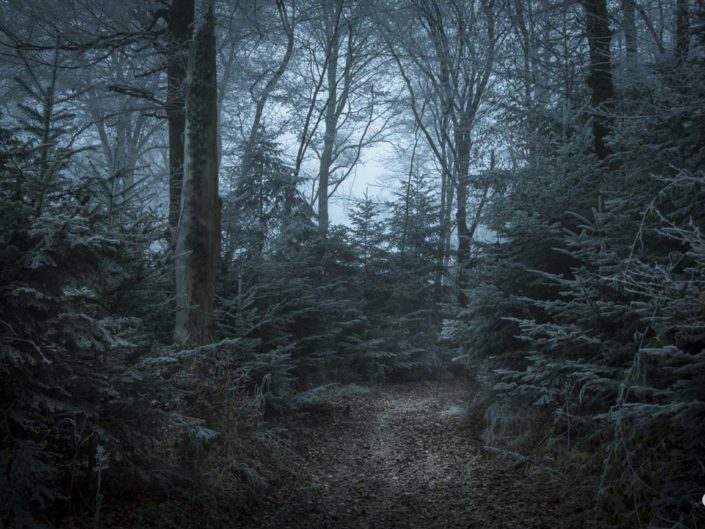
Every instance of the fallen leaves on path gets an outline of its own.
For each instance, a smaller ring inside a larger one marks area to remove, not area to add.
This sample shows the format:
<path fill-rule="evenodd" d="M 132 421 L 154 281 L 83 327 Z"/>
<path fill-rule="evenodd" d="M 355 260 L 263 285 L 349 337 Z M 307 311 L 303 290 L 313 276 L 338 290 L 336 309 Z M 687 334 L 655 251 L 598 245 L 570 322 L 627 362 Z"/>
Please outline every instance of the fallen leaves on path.
<path fill-rule="evenodd" d="M 260 528 L 320 529 L 327 528 L 356 529 L 436 528 L 493 529 L 552 529 L 558 527 L 556 494 L 548 484 L 531 483 L 515 461 L 483 451 L 463 411 L 464 404 L 470 400 L 467 392 L 458 383 L 440 382 L 388 386 L 371 395 L 358 396 L 350 401 L 350 415 L 337 414 L 328 422 L 318 426 L 303 439 L 304 447 L 291 477 L 271 492 L 264 505 L 251 514 L 249 526 Z"/>

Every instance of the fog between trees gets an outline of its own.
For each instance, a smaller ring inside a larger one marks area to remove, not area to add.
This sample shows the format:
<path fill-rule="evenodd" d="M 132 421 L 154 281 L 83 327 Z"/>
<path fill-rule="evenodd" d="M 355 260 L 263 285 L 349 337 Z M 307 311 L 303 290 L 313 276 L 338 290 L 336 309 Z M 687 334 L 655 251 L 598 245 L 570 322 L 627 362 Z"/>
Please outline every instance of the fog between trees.
<path fill-rule="evenodd" d="M 1 372 L 0 518 L 7 527 L 233 526 L 272 527 L 311 523 L 330 528 L 361 517 L 305 517 L 294 504 L 307 493 L 288 497 L 287 523 L 266 516 L 266 502 L 329 468 L 315 453 L 341 454 L 340 469 L 356 457 L 321 439 L 360 435 L 356 408 L 374 411 L 373 422 L 419 438 L 397 446 L 423 458 L 413 443 L 459 435 L 463 442 L 445 451 L 453 495 L 481 496 L 479 484 L 455 487 L 466 471 L 458 446 L 476 447 L 480 454 L 467 469 L 491 480 L 495 456 L 515 470 L 517 488 L 533 482 L 564 527 L 629 528 L 697 528 L 705 526 L 705 317 L 705 12 L 701 1 L 585 0 L 292 0 L 16 1 L 0 2 L 0 344 Z M 387 419 L 386 395 L 420 395 L 428 380 L 446 380 L 439 394 L 462 395 L 463 425 L 430 433 L 435 400 L 409 419 L 414 428 Z M 374 186 L 349 198 L 348 224 L 331 223 L 330 208 L 365 163 L 384 152 L 383 194 Z M 412 523 L 423 496 L 399 516 L 388 482 L 379 502 L 353 490 L 347 503 L 327 500 L 320 505 L 375 505 L 365 524 Z M 495 527 L 519 522 L 479 512 L 466 522 Z M 444 520 L 444 487 L 433 492 L 435 520 Z M 169 515 L 150 518 L 160 504 Z M 528 528 L 548 522 L 523 520 Z"/>

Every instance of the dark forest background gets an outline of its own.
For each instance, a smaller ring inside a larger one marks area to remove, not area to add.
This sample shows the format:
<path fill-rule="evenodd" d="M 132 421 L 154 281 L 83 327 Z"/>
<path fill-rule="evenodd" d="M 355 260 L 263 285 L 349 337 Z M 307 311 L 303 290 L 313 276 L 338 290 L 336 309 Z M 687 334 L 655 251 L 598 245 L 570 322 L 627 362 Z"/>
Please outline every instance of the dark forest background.
<path fill-rule="evenodd" d="M 184 510 L 212 511 L 255 500 L 286 471 L 291 439 L 321 409 L 339 413 L 336 396 L 357 386 L 458 376 L 468 384 L 468 419 L 477 422 L 484 443 L 536 461 L 564 486 L 568 527 L 693 528 L 705 526 L 700 499 L 705 485 L 705 7 L 701 0 L 270 0 L 0 1 L 0 412 L 0 519 L 5 527 L 59 527 L 78 513 L 96 528 L 105 509 L 135 508 L 140 498 L 182 498 Z M 354 191 L 345 202 L 348 221 L 333 224 L 329 211 L 365 161 L 377 157 L 385 168 L 384 190 Z"/>

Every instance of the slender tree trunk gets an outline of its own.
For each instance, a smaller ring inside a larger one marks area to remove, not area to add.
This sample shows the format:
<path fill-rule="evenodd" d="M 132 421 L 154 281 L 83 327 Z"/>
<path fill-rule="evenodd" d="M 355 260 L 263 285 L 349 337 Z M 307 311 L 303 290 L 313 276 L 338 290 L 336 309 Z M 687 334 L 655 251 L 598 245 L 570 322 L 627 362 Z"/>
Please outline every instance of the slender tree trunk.
<path fill-rule="evenodd" d="M 492 187 L 491 182 L 488 178 L 483 190 L 483 193 L 480 200 L 475 210 L 472 223 L 470 227 L 470 233 L 471 242 L 474 238 L 478 227 L 479 227 L 482 216 L 482 213 L 486 205 L 490 189 Z M 495 151 L 491 149 L 490 169 L 489 167 L 490 172 L 494 171 L 496 166 Z"/>
<path fill-rule="evenodd" d="M 168 126 L 169 146 L 169 224 L 171 231 L 171 236 L 175 237 L 181 206 L 181 191 L 183 176 L 185 118 L 185 101 L 184 97 L 189 45 L 194 17 L 194 0 L 173 0 L 169 10 L 168 32 L 169 44 L 167 63 L 167 96 L 166 109 Z"/>
<path fill-rule="evenodd" d="M 453 182 L 450 174 L 446 174 L 447 181 L 445 195 L 445 210 L 443 213 L 441 229 L 441 234 L 443 246 L 443 273 L 447 274 L 450 265 L 451 245 L 451 227 L 452 209 L 455 196 Z"/>
<path fill-rule="evenodd" d="M 42 94 L 42 141 L 39 151 L 39 178 L 41 185 L 35 207 L 36 215 L 38 218 L 42 213 L 45 199 L 51 185 L 53 178 L 53 172 L 50 167 L 50 154 L 53 146 L 52 135 L 55 117 L 56 93 L 56 89 L 59 67 L 59 42 L 57 38 L 57 43 L 52 64 L 51 76 L 49 84 L 45 90 L 39 85 L 37 93 Z"/>
<path fill-rule="evenodd" d="M 635 19 L 636 7 L 636 0 L 622 0 L 623 27 L 625 36 L 626 58 L 627 74 L 631 80 L 638 69 L 638 45 L 636 23 Z"/>
<path fill-rule="evenodd" d="M 471 236 L 467 221 L 467 203 L 470 180 L 469 171 L 470 142 L 467 138 L 463 138 L 456 141 L 458 151 L 457 168 L 457 198 L 456 221 L 458 240 L 457 263 L 458 271 L 457 290 L 458 288 L 457 300 L 459 307 L 466 307 L 468 300 L 465 290 L 467 286 L 467 270 L 470 253 L 470 242 Z"/>
<path fill-rule="evenodd" d="M 319 233 L 322 238 L 327 236 L 329 223 L 328 200 L 328 192 L 331 166 L 336 135 L 337 121 L 336 107 L 338 98 L 337 93 L 337 87 L 338 81 L 337 77 L 340 42 L 338 27 L 335 27 L 329 44 L 328 65 L 327 72 L 328 94 L 327 105 L 325 111 L 325 121 L 324 142 L 320 160 L 319 173 L 318 207 L 319 227 Z"/>
<path fill-rule="evenodd" d="M 214 20 L 211 6 L 205 22 L 195 35 L 189 59 L 188 74 L 188 91 L 186 109 L 184 176 L 181 193 L 181 209 L 176 240 L 176 306 L 175 339 L 179 344 L 194 345 L 207 343 L 212 337 L 212 314 L 220 240 L 220 207 L 218 195 L 218 164 L 216 58 Z"/>
<path fill-rule="evenodd" d="M 591 101 L 595 113 L 593 121 L 594 149 L 599 159 L 604 159 L 611 153 L 605 142 L 605 138 L 609 132 L 611 119 L 609 115 L 615 93 L 613 84 L 610 46 L 612 35 L 609 26 L 609 21 L 606 0 L 581 0 L 586 13 L 586 30 L 589 47 L 590 61 L 590 73 L 586 82 L 591 90 Z"/>
<path fill-rule="evenodd" d="M 688 0 L 676 0 L 676 56 L 679 61 L 687 57 L 689 49 L 690 33 L 690 17 L 688 4 Z"/>
<path fill-rule="evenodd" d="M 404 216 L 404 222 L 401 241 L 400 252 L 401 257 L 404 258 L 405 254 L 407 237 L 410 217 L 410 203 L 411 187 L 414 169 L 415 156 L 418 143 L 418 135 L 415 134 L 414 144 L 412 150 L 408 175 L 406 188 Z"/>
<path fill-rule="evenodd" d="M 447 169 L 447 164 L 441 164 L 441 181 L 440 198 L 439 221 L 438 259 L 439 267 L 436 279 L 437 287 L 440 289 L 445 283 L 450 260 L 451 238 L 451 222 L 454 192 L 454 188 L 452 178 L 452 174 Z"/>
<path fill-rule="evenodd" d="M 443 283 L 446 260 L 445 249 L 445 233 L 446 229 L 444 221 L 445 221 L 446 201 L 446 192 L 447 180 L 444 169 L 441 172 L 440 198 L 439 217 L 439 233 L 438 248 L 437 252 L 438 256 L 438 270 L 436 276 L 436 283 L 438 288 L 442 287 Z"/>

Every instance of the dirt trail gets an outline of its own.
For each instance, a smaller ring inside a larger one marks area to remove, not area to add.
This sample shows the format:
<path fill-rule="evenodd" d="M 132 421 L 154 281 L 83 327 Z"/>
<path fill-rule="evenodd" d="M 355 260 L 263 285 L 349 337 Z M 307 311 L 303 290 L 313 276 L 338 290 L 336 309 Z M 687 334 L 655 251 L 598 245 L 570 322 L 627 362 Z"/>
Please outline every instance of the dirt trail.
<path fill-rule="evenodd" d="M 344 529 L 465 528 L 490 529 L 532 529 L 560 527 L 554 514 L 556 507 L 549 489 L 532 484 L 529 491 L 520 471 L 511 461 L 488 455 L 473 438 L 461 407 L 468 401 L 468 394 L 456 383 L 427 383 L 408 385 L 395 385 L 383 389 L 377 394 L 353 399 L 350 416 L 339 414 L 331 421 L 315 430 L 302 454 L 296 473 L 299 477 L 279 487 L 268 500 L 268 504 L 252 521 L 252 527 L 301 529 L 338 528 Z"/>

